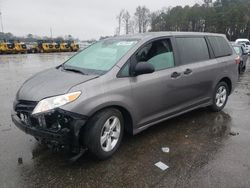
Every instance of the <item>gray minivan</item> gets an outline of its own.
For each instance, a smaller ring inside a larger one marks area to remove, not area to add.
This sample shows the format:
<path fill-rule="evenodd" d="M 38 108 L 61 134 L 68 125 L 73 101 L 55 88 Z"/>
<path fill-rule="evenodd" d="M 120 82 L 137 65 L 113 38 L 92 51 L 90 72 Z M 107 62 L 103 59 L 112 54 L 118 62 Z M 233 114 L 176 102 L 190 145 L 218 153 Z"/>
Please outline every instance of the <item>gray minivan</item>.
<path fill-rule="evenodd" d="M 228 97 L 234 89 L 238 76 L 238 67 L 239 59 L 223 34 L 177 32 L 157 32 L 151 33 L 113 37 L 98 42 L 78 53 L 60 66 L 43 71 L 33 76 L 24 83 L 17 93 L 13 108 L 12 119 L 16 126 L 28 134 L 43 142 L 57 146 L 66 146 L 75 152 L 79 152 L 81 148 L 88 148 L 92 154 L 101 159 L 109 157 L 116 151 L 120 144 L 125 131 L 136 134 L 153 125 L 197 108 L 209 106 L 214 111 L 221 111 L 226 104 Z"/>

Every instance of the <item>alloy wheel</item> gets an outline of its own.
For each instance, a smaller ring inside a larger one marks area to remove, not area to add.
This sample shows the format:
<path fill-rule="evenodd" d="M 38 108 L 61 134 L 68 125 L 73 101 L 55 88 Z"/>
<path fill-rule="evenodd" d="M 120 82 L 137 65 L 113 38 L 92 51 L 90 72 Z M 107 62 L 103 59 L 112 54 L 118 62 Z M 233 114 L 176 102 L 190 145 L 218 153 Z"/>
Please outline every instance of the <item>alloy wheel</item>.
<path fill-rule="evenodd" d="M 114 148 L 117 144 L 120 136 L 121 130 L 121 124 L 119 118 L 115 116 L 111 116 L 113 117 L 108 118 L 106 122 L 104 124 L 101 133 L 100 141 L 102 149 L 107 152 L 108 152 L 114 149 Z"/>

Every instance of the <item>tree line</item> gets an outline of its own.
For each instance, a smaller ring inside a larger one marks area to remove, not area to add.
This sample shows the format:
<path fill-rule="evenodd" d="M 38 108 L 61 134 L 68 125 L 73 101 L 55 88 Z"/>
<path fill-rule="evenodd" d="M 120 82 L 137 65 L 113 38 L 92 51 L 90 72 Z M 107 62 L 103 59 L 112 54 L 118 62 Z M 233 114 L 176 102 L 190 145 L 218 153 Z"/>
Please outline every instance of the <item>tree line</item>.
<path fill-rule="evenodd" d="M 0 32 L 0 41 L 14 41 L 31 42 L 35 42 L 39 40 L 45 40 L 50 41 L 48 40 L 57 41 L 61 41 L 68 40 L 75 41 L 79 41 L 79 39 L 75 38 L 71 35 L 67 35 L 63 37 L 53 37 L 53 38 L 46 36 L 41 37 L 36 35 L 30 34 L 27 35 L 22 37 L 18 36 L 16 36 L 13 34 L 9 32 L 5 33 L 4 32 Z"/>
<path fill-rule="evenodd" d="M 148 31 L 183 31 L 204 32 L 221 33 L 226 34 L 229 40 L 234 40 L 241 37 L 250 38 L 250 0 L 216 0 L 213 2 L 208 0 L 204 0 L 204 3 L 200 4 L 196 4 L 193 6 L 184 6 L 186 7 L 178 6 L 174 7 L 164 8 L 160 10 L 152 12 L 144 6 L 139 6 L 137 7 L 133 18 L 126 10 L 122 10 L 117 17 L 118 21 L 118 28 L 116 34 L 120 35 L 122 26 L 124 29 L 126 34 L 139 32 L 140 33 Z"/>

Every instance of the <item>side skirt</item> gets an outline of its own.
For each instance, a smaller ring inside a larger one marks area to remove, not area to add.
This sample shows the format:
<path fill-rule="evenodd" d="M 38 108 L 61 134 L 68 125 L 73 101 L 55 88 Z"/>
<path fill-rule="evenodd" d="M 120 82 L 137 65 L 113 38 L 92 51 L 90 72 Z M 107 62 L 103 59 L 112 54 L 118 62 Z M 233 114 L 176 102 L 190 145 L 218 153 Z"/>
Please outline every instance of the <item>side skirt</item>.
<path fill-rule="evenodd" d="M 135 135 L 148 128 L 154 125 L 162 122 L 173 118 L 186 113 L 194 110 L 200 108 L 206 107 L 212 105 L 212 103 L 210 100 L 209 102 L 198 105 L 194 107 L 189 108 L 179 112 L 175 113 L 172 114 L 157 120 L 149 123 L 138 128 L 133 130 L 133 135 Z"/>

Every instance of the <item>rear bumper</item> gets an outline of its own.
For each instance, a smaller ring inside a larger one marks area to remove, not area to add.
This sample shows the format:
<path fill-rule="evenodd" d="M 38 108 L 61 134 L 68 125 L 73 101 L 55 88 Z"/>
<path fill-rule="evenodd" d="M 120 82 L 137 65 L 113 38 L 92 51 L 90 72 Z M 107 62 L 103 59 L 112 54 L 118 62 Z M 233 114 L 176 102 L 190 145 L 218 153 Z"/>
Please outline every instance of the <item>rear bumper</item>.
<path fill-rule="evenodd" d="M 13 111 L 11 115 L 12 120 L 15 125 L 21 130 L 27 134 L 31 135 L 37 138 L 42 140 L 46 143 L 51 144 L 55 146 L 67 146 L 64 148 L 68 148 L 73 152 L 78 153 L 80 150 L 81 145 L 79 141 L 80 139 L 80 133 L 81 129 L 85 124 L 87 119 L 83 119 L 74 117 L 74 119 L 69 125 L 66 129 L 66 127 L 58 131 L 50 131 L 52 130 L 38 128 L 38 126 L 29 125 L 20 119 L 16 112 Z"/>

